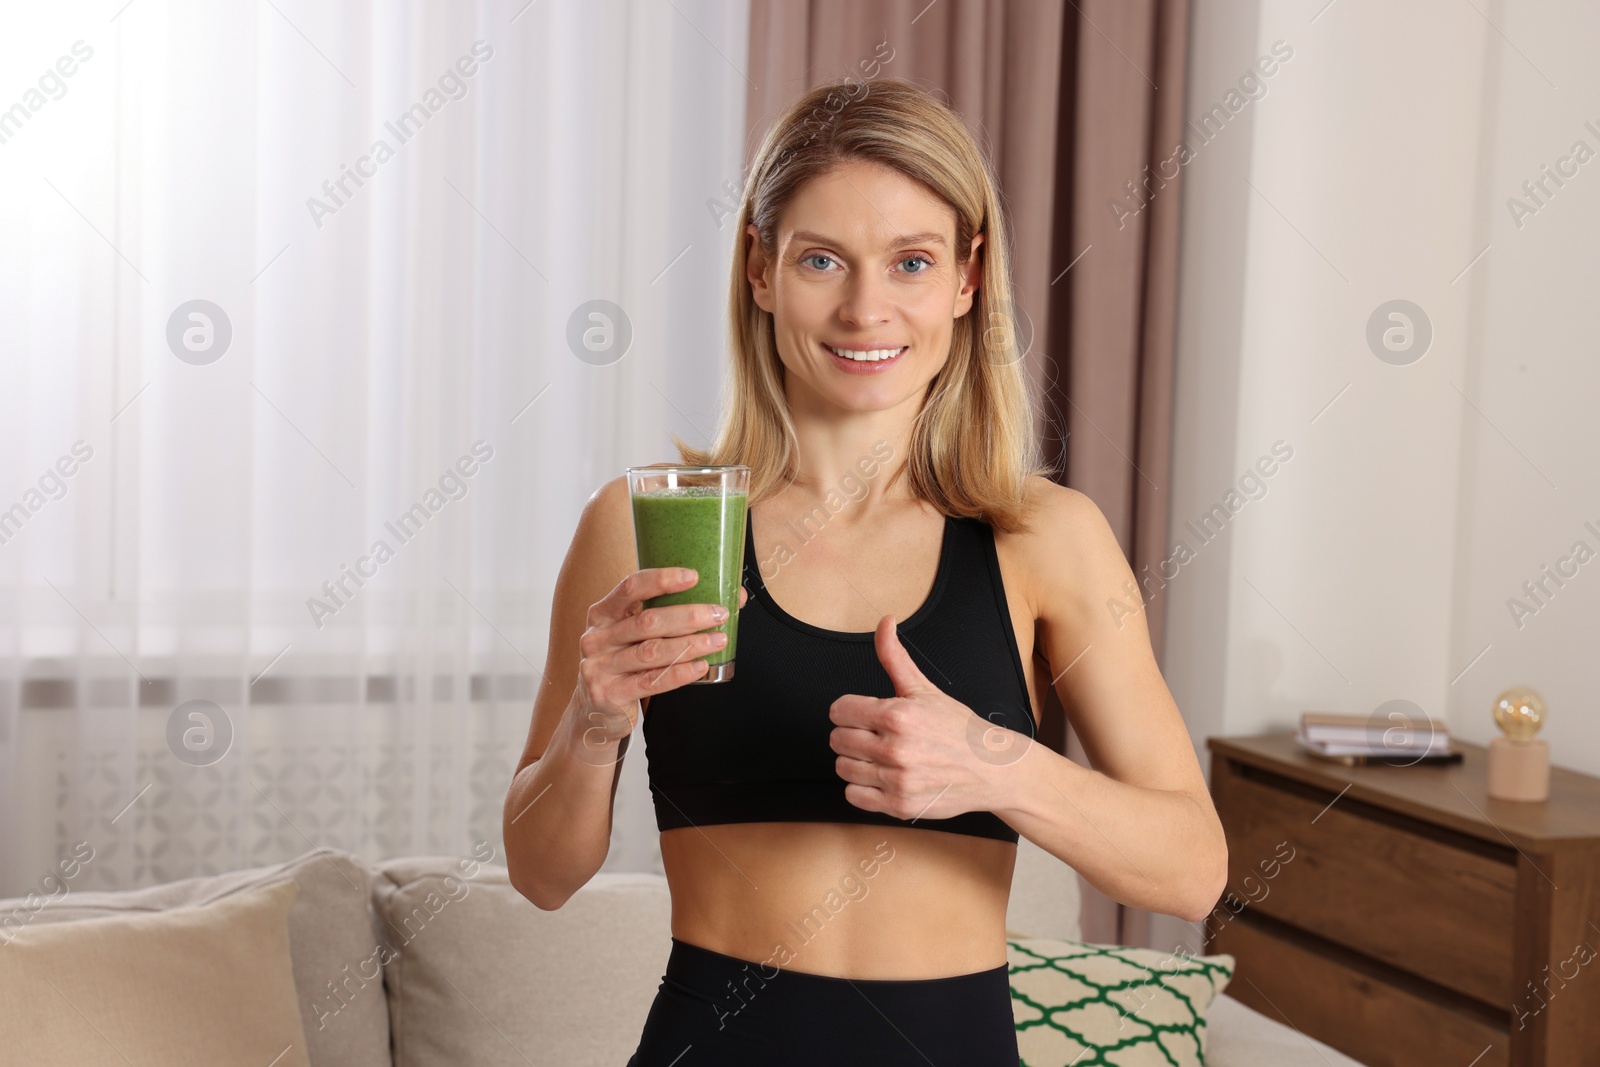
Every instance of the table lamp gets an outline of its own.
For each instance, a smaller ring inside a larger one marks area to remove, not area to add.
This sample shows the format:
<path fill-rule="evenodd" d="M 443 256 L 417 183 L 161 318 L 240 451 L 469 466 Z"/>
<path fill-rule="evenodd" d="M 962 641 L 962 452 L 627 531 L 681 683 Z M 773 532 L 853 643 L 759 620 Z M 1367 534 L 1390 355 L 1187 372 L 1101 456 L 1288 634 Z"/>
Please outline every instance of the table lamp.
<path fill-rule="evenodd" d="M 1488 749 L 1487 793 L 1492 799 L 1514 801 L 1544 801 L 1548 799 L 1550 770 L 1548 743 L 1534 737 L 1544 723 L 1545 703 L 1538 692 L 1527 686 L 1514 686 L 1498 694 L 1493 709 L 1494 720 L 1506 736 L 1491 739 Z"/>

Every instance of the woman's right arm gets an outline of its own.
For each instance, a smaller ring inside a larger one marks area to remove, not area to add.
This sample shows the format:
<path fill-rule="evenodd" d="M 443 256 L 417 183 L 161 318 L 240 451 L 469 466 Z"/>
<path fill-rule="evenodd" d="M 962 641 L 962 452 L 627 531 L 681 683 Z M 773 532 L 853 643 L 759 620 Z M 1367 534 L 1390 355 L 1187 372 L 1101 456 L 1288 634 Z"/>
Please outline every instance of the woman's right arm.
<path fill-rule="evenodd" d="M 686 684 L 705 672 L 703 656 L 721 646 L 699 631 L 718 625 L 709 605 L 677 605 L 642 611 L 643 599 L 692 587 L 671 569 L 636 570 L 628 479 L 619 477 L 603 485 L 587 502 L 555 584 L 547 658 L 526 746 L 507 794 L 502 822 L 506 859 L 513 886 L 542 910 L 556 910 L 601 868 L 609 849 L 614 799 L 621 761 L 640 714 L 639 699 Z"/>

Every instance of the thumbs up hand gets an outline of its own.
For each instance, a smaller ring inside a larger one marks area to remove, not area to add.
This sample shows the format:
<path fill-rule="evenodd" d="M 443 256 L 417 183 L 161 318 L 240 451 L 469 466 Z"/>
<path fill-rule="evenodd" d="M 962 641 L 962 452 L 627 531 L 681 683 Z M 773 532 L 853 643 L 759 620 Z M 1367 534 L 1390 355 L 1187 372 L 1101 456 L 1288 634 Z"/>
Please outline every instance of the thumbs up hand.
<path fill-rule="evenodd" d="M 884 615 L 873 634 L 877 655 L 894 685 L 895 697 L 881 698 L 855 694 L 840 696 L 830 707 L 830 745 L 837 754 L 836 771 L 846 781 L 845 796 L 854 806 L 908 820 L 948 818 L 969 811 L 988 811 L 1000 806 L 1002 778 L 1005 767 L 1023 755 L 1031 738 L 988 723 L 966 705 L 945 693 L 921 672 L 899 639 L 893 615 Z M 1006 733 L 1014 755 L 999 762 L 989 754 L 995 732 Z"/>

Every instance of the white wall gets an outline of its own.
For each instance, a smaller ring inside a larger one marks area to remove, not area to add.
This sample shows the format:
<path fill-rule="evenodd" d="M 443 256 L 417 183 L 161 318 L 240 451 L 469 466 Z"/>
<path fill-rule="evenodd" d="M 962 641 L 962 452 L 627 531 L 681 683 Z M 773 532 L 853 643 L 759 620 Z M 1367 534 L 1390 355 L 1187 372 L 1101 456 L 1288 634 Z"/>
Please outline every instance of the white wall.
<path fill-rule="evenodd" d="M 1600 391 L 1588 311 L 1596 290 L 1600 157 L 1587 164 L 1517 229 L 1505 200 L 1582 138 L 1600 154 L 1600 77 L 1589 55 L 1600 36 L 1600 15 L 1573 2 L 1532 13 L 1490 1 L 1473 4 L 1196 0 L 1187 109 L 1195 118 L 1220 101 L 1254 60 L 1281 39 L 1295 52 L 1185 169 L 1172 538 L 1199 544 L 1183 525 L 1208 511 L 1280 439 L 1294 452 L 1170 584 L 1165 674 L 1209 770 L 1204 738 L 1290 728 L 1306 708 L 1368 714 L 1389 699 L 1404 698 L 1447 720 L 1458 736 L 1481 743 L 1497 732 L 1487 710 L 1499 690 L 1522 681 L 1540 688 L 1552 707 L 1547 736 L 1557 764 L 1600 774 L 1600 729 L 1592 713 L 1600 597 L 1600 453 L 1592 409 Z M 1434 328 L 1426 355 L 1404 367 L 1379 360 L 1365 340 L 1369 316 L 1393 298 L 1419 304 Z M 1518 630 L 1505 601 L 1583 539 L 1597 555 Z M 1152 945 L 1197 944 L 1182 923 L 1156 920 Z"/>
<path fill-rule="evenodd" d="M 1534 13 L 1526 4 L 1508 4 L 1497 25 L 1527 58 L 1508 48 L 1491 49 L 1485 75 L 1492 92 L 1483 115 L 1486 144 L 1474 219 L 1489 252 L 1472 274 L 1466 390 L 1497 430 L 1475 414 L 1459 460 L 1460 497 L 1451 592 L 1450 659 L 1457 671 L 1487 646 L 1483 659 L 1447 691 L 1448 718 L 1458 735 L 1481 744 L 1498 733 L 1487 712 L 1500 688 L 1522 681 L 1540 690 L 1549 705 L 1549 722 L 1542 731 L 1556 764 L 1600 775 L 1600 434 L 1600 368 L 1596 361 L 1595 302 L 1600 286 L 1600 72 L 1593 55 L 1600 38 L 1600 9 L 1572 1 Z M 1506 202 L 1513 196 L 1531 205 L 1520 186 L 1558 163 L 1580 138 L 1596 155 L 1560 188 L 1548 180 L 1536 214 L 1515 219 Z M 1541 579 L 1581 539 L 1593 555 L 1562 587 L 1548 580 L 1544 607 L 1521 592 L 1523 583 Z M 1518 626 L 1507 602 L 1514 596 L 1538 610 Z"/>

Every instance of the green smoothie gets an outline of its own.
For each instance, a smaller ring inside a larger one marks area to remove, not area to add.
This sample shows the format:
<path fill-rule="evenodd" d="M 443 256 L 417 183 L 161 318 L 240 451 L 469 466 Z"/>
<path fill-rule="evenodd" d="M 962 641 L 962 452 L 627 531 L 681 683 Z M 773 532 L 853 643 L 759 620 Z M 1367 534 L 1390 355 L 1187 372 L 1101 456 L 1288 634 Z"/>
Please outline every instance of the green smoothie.
<path fill-rule="evenodd" d="M 639 568 L 688 567 L 698 571 L 698 583 L 686 590 L 645 599 L 644 608 L 688 603 L 719 603 L 729 610 L 723 625 L 700 632 L 723 632 L 728 636 L 725 646 L 702 657 L 713 667 L 735 661 L 740 588 L 742 583 L 747 493 L 723 493 L 718 488 L 690 486 L 632 494 L 632 506 Z"/>

